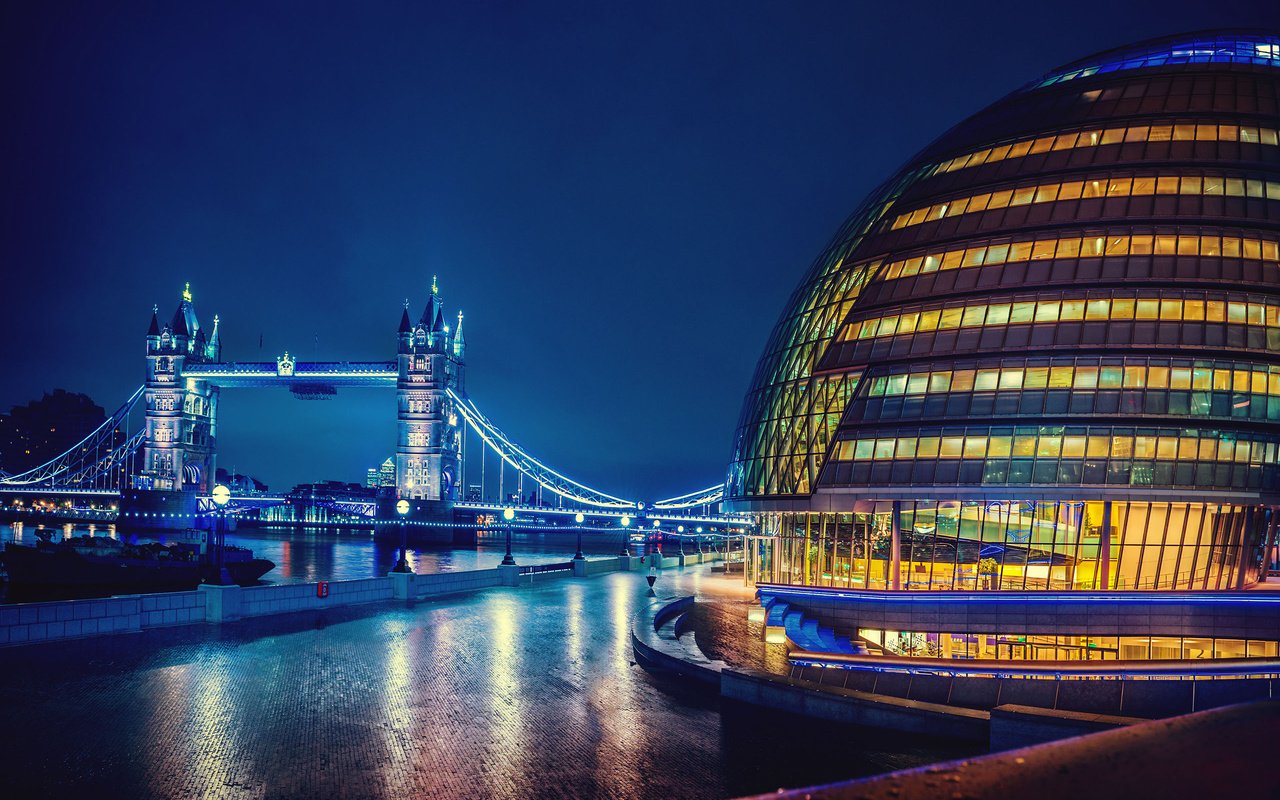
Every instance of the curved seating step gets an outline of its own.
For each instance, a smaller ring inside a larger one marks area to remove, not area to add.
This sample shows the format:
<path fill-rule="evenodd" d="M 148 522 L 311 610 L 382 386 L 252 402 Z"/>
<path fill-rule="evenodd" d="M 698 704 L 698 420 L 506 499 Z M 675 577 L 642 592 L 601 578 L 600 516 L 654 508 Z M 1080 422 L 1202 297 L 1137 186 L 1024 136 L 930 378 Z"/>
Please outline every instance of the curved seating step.
<path fill-rule="evenodd" d="M 685 632 L 683 638 L 681 625 L 688 609 L 695 599 L 690 596 L 655 600 L 637 612 L 632 621 L 632 643 L 637 662 L 650 671 L 670 673 L 691 678 L 702 683 L 719 687 L 720 673 L 726 667 L 723 661 L 709 659 L 697 647 L 691 633 Z"/>

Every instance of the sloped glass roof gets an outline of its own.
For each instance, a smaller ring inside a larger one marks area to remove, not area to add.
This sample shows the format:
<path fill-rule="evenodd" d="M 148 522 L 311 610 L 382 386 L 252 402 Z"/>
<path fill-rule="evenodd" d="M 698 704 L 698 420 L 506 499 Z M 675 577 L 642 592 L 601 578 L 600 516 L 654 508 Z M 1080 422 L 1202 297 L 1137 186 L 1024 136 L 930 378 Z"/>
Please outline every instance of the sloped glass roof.
<path fill-rule="evenodd" d="M 1214 62 L 1250 64 L 1280 67 L 1280 34 L 1254 31 L 1210 31 L 1163 38 L 1100 53 L 1055 69 L 1039 80 L 1027 86 L 1028 90 L 1098 74 L 1135 69 L 1170 65 Z"/>

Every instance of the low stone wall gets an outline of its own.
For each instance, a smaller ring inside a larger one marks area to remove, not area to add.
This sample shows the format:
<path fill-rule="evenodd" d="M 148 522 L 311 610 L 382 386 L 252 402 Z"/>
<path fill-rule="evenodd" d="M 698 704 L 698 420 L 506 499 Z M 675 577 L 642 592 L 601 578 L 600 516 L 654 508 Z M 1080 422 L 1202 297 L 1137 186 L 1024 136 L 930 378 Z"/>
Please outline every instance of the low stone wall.
<path fill-rule="evenodd" d="M 251 617 L 312 610 L 390 600 L 392 596 L 390 579 L 385 577 L 342 581 L 327 582 L 327 596 L 321 597 L 317 583 L 286 584 L 240 588 L 240 617 Z"/>
<path fill-rule="evenodd" d="M 645 566 L 660 569 L 674 568 L 682 566 L 680 556 L 666 556 L 658 553 L 654 553 L 645 558 Z"/>
<path fill-rule="evenodd" d="M 1003 705 L 992 709 L 990 713 L 990 727 L 989 750 L 994 752 L 1033 745 L 1150 721 L 1142 718 L 1050 710 L 1020 705 Z"/>
<path fill-rule="evenodd" d="M 411 596 L 420 599 L 476 591 L 494 587 L 501 584 L 499 569 L 493 569 L 413 575 L 411 579 Z"/>
<path fill-rule="evenodd" d="M 76 637 L 136 631 L 165 626 L 226 622 L 239 619 L 397 600 L 418 600 L 483 590 L 503 585 L 519 586 L 576 575 L 573 569 L 521 573 L 519 567 L 479 570 L 426 574 L 411 574 L 343 581 L 320 582 L 243 587 L 202 585 L 193 591 L 120 596 L 97 599 L 70 600 L 0 606 L 0 646 L 43 642 Z M 641 558 L 608 557 L 583 561 L 580 576 L 592 576 L 620 570 L 639 569 Z"/>
<path fill-rule="evenodd" d="M 848 782 L 761 794 L 757 800 L 899 800 L 906 798 L 954 797 L 975 800 L 1008 800 L 1015 797 L 1048 800 L 1159 798 L 1166 800 L 1275 794 L 1273 782 L 1266 777 L 1265 756 L 1260 756 L 1259 743 L 1272 741 L 1280 723 L 1280 702 L 1263 702 L 1228 707 L 1155 722 L 1146 722 L 1046 744 L 959 761 L 954 761 Z"/>
<path fill-rule="evenodd" d="M 723 697 L 801 715 L 844 723 L 891 729 L 905 732 L 983 742 L 988 740 L 988 713 L 971 709 L 872 694 L 832 687 L 819 691 L 804 682 L 752 670 L 726 669 L 721 676 L 721 693 Z"/>
<path fill-rule="evenodd" d="M 203 622 L 206 614 L 204 597 L 193 591 L 121 596 L 108 598 L 58 601 L 0 606 L 0 645 L 44 642 L 77 637 L 136 631 L 150 628 Z"/>
<path fill-rule="evenodd" d="M 620 556 L 611 558 L 589 559 L 585 560 L 584 564 L 585 576 L 592 576 L 617 571 L 624 571 L 630 569 L 629 560 Z"/>

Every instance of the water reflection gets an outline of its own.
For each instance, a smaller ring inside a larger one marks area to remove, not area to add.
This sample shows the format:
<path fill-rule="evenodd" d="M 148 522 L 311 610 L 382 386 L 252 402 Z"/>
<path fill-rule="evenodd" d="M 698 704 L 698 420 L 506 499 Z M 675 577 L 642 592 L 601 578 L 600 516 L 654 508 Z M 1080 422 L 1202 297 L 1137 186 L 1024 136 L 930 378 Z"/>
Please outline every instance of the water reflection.
<path fill-rule="evenodd" d="M 490 782 L 490 794 L 497 796 L 512 795 L 516 787 L 512 778 L 523 773 L 524 747 L 534 745 L 523 736 L 523 699 L 520 670 L 521 666 L 518 637 L 519 613 L 518 601 L 509 595 L 493 596 L 488 604 L 493 628 L 489 700 L 490 698 L 489 721 L 492 744 L 491 761 L 484 773 Z"/>
<path fill-rule="evenodd" d="M 382 710 L 384 745 L 391 761 L 387 769 L 381 770 L 388 796 L 394 796 L 398 787 L 392 779 L 406 770 L 412 771 L 414 754 L 418 751 L 414 743 L 412 710 L 413 706 L 412 663 L 413 643 L 420 639 L 420 628 L 412 628 L 402 619 L 391 619 L 386 622 L 383 629 L 387 637 L 382 695 Z"/>
<path fill-rule="evenodd" d="M 385 576 L 398 559 L 398 543 L 375 539 L 370 531 L 355 529 L 241 529 L 227 533 L 227 544 L 249 548 L 259 557 L 271 560 L 277 566 L 263 577 L 263 583 L 282 583 L 356 579 Z M 469 548 L 415 546 L 408 549 L 407 559 L 416 573 L 433 573 L 494 568 L 500 563 L 504 552 L 504 542 L 494 539 Z M 11 542 L 33 546 L 38 541 L 37 533 L 48 532 L 54 542 L 81 535 L 109 536 L 130 543 L 153 541 L 168 543 L 177 539 L 173 536 L 157 535 L 119 534 L 114 525 L 86 524 L 71 526 L 14 523 L 0 526 L 0 544 Z M 517 539 L 512 550 L 521 565 L 568 561 L 573 547 L 540 539 Z"/>

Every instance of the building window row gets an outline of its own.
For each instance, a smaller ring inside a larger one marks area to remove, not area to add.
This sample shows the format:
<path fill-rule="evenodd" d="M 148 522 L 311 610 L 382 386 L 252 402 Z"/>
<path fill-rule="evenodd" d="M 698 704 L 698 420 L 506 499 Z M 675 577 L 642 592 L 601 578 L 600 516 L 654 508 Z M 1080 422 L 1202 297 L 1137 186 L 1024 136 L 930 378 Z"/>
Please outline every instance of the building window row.
<path fill-rule="evenodd" d="M 838 339 L 843 341 L 889 337 L 921 332 L 1027 324 L 1084 321 L 1150 321 L 1223 323 L 1269 328 L 1280 328 L 1280 302 L 1215 299 L 1212 292 L 1193 298 L 1165 294 L 1153 297 L 1110 297 L 1060 298 L 994 303 L 975 301 L 967 304 L 912 311 L 848 322 Z"/>
<path fill-rule="evenodd" d="M 859 628 L 857 635 L 899 656 L 971 659 L 1079 661 L 1193 659 L 1273 658 L 1280 654 L 1280 643 L 1275 641 L 1204 637 L 1148 636 L 1028 635 L 905 631 Z M 923 561 L 912 566 L 924 568 L 907 572 L 909 588 L 931 588 L 938 564 Z M 980 583 L 993 583 L 994 572 L 981 576 L 976 567 L 959 566 L 954 572 L 959 585 L 976 589 Z M 917 574 L 928 572 L 930 581 L 921 581 L 925 576 Z"/>
<path fill-rule="evenodd" d="M 1246 197 L 1280 200 L 1280 181 L 1265 181 L 1258 179 L 1207 175 L 1110 176 L 1094 179 L 1034 184 L 948 200 L 898 215 L 888 224 L 891 231 L 928 222 L 983 211 L 1071 200 L 1161 195 Z"/>
<path fill-rule="evenodd" d="M 1202 366 L 1169 366 L 1167 361 L 1162 365 L 1153 364 L 1097 365 L 1010 366 L 947 370 L 933 370 L 878 376 L 868 380 L 869 397 L 885 397 L 959 392 L 1034 389 L 1121 389 L 1140 388 L 1235 392 L 1280 396 L 1280 367 L 1257 364 L 1234 364 L 1227 362 L 1210 362 Z"/>
<path fill-rule="evenodd" d="M 930 420 L 999 417 L 1033 418 L 1043 415 L 1104 415 L 1165 416 L 1280 422 L 1280 397 L 1261 394 L 1220 391 L 1186 391 L 1155 389 L 1122 389 L 1100 390 L 1078 389 L 1028 389 L 1024 390 L 980 391 L 865 399 L 861 408 L 853 413 L 863 421 Z"/>
<path fill-rule="evenodd" d="M 1132 487 L 1143 490 L 1176 488 L 1213 490 L 1273 492 L 1280 488 L 1280 468 L 1273 464 L 1250 464 L 1221 461 L 1189 461 L 1034 457 L 1022 458 L 993 457 L 984 459 L 909 459 L 829 463 L 824 474 L 823 486 L 858 488 L 872 486 L 981 486 L 985 487 L 1034 486 L 1049 488 L 1060 486 L 1089 486 Z"/>
<path fill-rule="evenodd" d="M 1242 125 L 1224 125 L 1197 123 L 1177 123 L 1169 124 L 1103 128 L 1066 132 L 1019 140 L 965 154 L 937 164 L 929 174 L 944 174 L 967 168 L 1041 153 L 1126 143 L 1181 141 L 1216 141 L 1254 143 L 1276 146 L 1280 141 L 1276 128 Z"/>
<path fill-rule="evenodd" d="M 999 434 L 986 427 L 961 433 L 938 431 L 912 435 L 841 440 L 832 455 L 835 461 L 888 461 L 896 459 L 943 459 L 1066 458 L 1219 462 L 1260 465 L 1277 463 L 1277 443 L 1275 439 L 1254 438 L 1249 435 L 1211 430 L 1162 430 L 1141 434 L 1109 428 L 1066 428 L 1059 426 L 1039 426 Z"/>
<path fill-rule="evenodd" d="M 1280 243 L 1274 240 L 1248 236 L 1180 234 L 1117 234 L 1083 236 L 1075 235 L 947 249 L 887 262 L 882 272 L 884 281 L 940 271 L 1041 260 L 1119 256 L 1198 256 L 1251 259 L 1280 262 Z"/>

